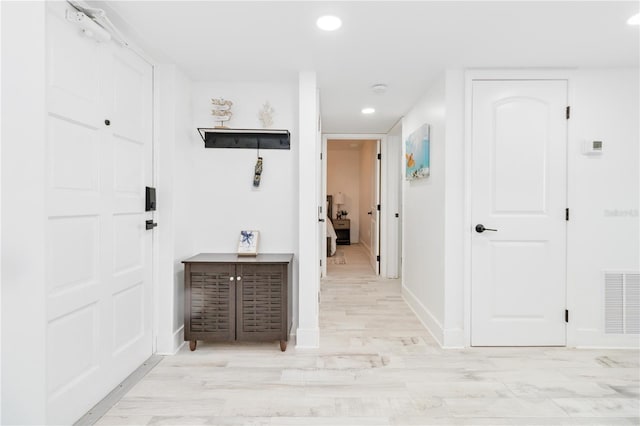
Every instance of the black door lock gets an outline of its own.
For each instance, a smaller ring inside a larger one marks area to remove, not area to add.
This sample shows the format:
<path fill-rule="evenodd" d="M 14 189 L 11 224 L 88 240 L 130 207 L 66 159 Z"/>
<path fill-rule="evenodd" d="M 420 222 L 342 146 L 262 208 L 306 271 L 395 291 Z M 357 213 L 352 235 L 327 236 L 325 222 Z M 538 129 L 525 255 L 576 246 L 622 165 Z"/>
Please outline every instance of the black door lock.
<path fill-rule="evenodd" d="M 153 222 L 153 220 L 146 220 L 145 224 L 146 226 L 146 230 L 150 230 L 158 226 L 158 224 Z"/>

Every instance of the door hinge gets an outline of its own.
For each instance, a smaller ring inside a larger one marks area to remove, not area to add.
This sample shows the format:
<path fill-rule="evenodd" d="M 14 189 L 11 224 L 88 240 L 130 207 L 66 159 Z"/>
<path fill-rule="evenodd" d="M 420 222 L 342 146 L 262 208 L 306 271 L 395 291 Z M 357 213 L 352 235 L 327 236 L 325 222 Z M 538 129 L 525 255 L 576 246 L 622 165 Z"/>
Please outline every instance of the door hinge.
<path fill-rule="evenodd" d="M 565 322 L 568 323 L 569 321 L 569 310 L 565 310 Z"/>
<path fill-rule="evenodd" d="M 322 268 L 322 260 L 320 260 L 320 265 Z"/>
<path fill-rule="evenodd" d="M 380 160 L 381 160 L 381 155 L 379 152 L 377 155 L 377 159 Z"/>
<path fill-rule="evenodd" d="M 570 106 L 567 106 L 566 109 L 566 119 L 570 119 Z"/>
<path fill-rule="evenodd" d="M 566 208 L 565 211 L 565 220 L 568 221 L 569 221 L 570 214 L 569 212 L 569 208 Z"/>
<path fill-rule="evenodd" d="M 378 254 L 376 257 L 377 262 L 380 262 L 380 257 Z"/>
<path fill-rule="evenodd" d="M 377 210 L 380 211 L 381 210 L 381 206 L 379 203 L 377 206 Z"/>
<path fill-rule="evenodd" d="M 322 161 L 323 157 L 323 155 L 321 152 L 320 154 L 320 158 Z"/>

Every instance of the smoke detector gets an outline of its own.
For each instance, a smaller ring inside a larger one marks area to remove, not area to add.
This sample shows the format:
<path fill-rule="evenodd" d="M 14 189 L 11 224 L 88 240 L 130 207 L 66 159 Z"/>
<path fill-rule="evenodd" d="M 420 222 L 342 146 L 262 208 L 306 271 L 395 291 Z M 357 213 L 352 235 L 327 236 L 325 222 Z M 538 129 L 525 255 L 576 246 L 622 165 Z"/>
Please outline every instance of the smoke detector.
<path fill-rule="evenodd" d="M 371 88 L 373 92 L 378 94 L 382 94 L 386 92 L 388 86 L 387 85 L 382 83 L 378 83 L 371 86 Z"/>

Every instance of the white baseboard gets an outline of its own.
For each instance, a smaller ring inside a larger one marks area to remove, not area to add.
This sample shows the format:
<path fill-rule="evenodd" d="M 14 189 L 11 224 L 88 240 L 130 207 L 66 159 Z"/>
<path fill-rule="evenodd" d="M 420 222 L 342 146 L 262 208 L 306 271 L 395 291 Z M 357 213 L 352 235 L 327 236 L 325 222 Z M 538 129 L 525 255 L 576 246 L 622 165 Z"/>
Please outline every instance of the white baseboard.
<path fill-rule="evenodd" d="M 174 354 L 178 352 L 185 343 L 184 338 L 184 325 L 182 325 L 173 333 Z"/>
<path fill-rule="evenodd" d="M 361 244 L 365 249 L 368 254 L 371 255 L 371 250 L 370 246 L 363 241 L 360 241 L 359 244 Z"/>
<path fill-rule="evenodd" d="M 375 255 L 372 251 L 370 246 L 363 241 L 360 242 L 361 246 L 362 245 L 366 252 L 371 265 L 374 270 L 376 269 L 376 261 L 372 259 L 374 259 Z"/>
<path fill-rule="evenodd" d="M 451 329 L 444 329 L 443 336 L 444 334 L 444 343 L 442 347 L 448 349 L 457 349 L 466 347 L 465 344 L 465 339 L 464 330 L 460 328 L 453 328 Z"/>
<path fill-rule="evenodd" d="M 296 332 L 295 341 L 296 339 L 296 349 L 314 349 L 319 348 L 319 328 L 306 329 L 302 328 L 298 328 Z"/>
<path fill-rule="evenodd" d="M 161 342 L 164 342 L 164 344 L 159 344 L 156 353 L 158 355 L 173 355 L 177 353 L 185 343 L 183 338 L 184 334 L 184 325 L 182 325 L 173 333 L 171 337 L 165 336 Z"/>
<path fill-rule="evenodd" d="M 402 297 L 425 327 L 441 347 L 444 347 L 443 343 L 444 341 L 444 333 L 442 325 L 417 298 L 404 284 L 402 287 Z"/>
<path fill-rule="evenodd" d="M 587 328 L 577 328 L 574 333 L 569 332 L 567 346 L 588 349 L 640 349 L 640 335 L 604 334 L 601 329 Z"/>

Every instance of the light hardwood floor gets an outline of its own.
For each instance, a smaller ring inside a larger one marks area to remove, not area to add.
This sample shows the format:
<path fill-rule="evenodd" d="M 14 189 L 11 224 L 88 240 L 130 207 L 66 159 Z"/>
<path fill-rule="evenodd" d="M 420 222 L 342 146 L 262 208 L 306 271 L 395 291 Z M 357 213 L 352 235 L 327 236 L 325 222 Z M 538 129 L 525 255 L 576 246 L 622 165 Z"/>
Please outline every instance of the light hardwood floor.
<path fill-rule="evenodd" d="M 176 356 L 166 357 L 97 423 L 103 425 L 128 424 L 293 425 L 458 425 L 586 425 L 640 425 L 639 352 L 631 350 L 581 350 L 562 348 L 475 348 L 460 350 L 441 350 L 401 298 L 399 281 L 376 279 L 361 246 L 342 246 L 347 264 L 329 265 L 327 278 L 322 282 L 320 318 L 321 346 L 319 350 L 296 350 L 291 344 L 285 353 L 280 352 L 277 344 L 199 344 L 196 352 L 183 348 Z"/>

